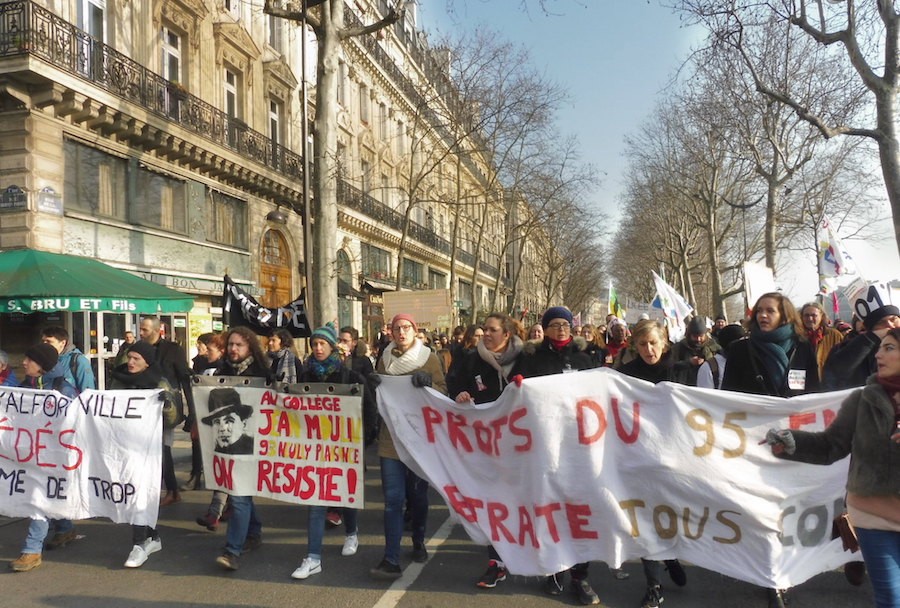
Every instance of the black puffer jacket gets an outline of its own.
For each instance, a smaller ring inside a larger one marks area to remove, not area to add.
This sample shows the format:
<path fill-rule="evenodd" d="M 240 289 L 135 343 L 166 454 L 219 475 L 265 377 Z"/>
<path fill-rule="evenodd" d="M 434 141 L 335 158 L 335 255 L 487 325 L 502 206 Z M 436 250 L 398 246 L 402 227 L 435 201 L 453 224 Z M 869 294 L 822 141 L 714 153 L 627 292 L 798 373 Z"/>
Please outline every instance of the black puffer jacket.
<path fill-rule="evenodd" d="M 655 383 L 666 381 L 682 384 L 689 384 L 690 368 L 694 367 L 687 361 L 676 361 L 672 351 L 668 350 L 664 353 L 659 362 L 652 365 L 648 364 L 639 356 L 622 366 L 618 371 L 628 376 Z"/>
<path fill-rule="evenodd" d="M 453 375 L 447 378 L 449 396 L 455 399 L 458 394 L 465 391 L 469 393 L 475 403 L 484 403 L 497 400 L 512 376 L 515 375 L 523 354 L 518 354 L 518 360 L 513 364 L 510 376 L 501 380 L 499 372 L 482 358 L 477 349 L 463 355 Z"/>
<path fill-rule="evenodd" d="M 557 350 L 546 336 L 541 343 L 526 342 L 522 355 L 512 374 L 513 376 L 519 374 L 527 378 L 595 368 L 597 364 L 586 351 L 587 343 L 582 337 L 574 337 L 564 348 Z"/>
<path fill-rule="evenodd" d="M 788 384 L 788 373 L 782 386 L 773 386 L 771 379 L 767 377 L 765 367 L 761 360 L 762 352 L 754 345 L 752 340 L 748 338 L 733 343 L 729 346 L 728 361 L 722 381 L 721 389 L 754 394 L 788 397 L 819 391 L 820 387 L 817 362 L 809 343 L 798 339 L 789 358 L 791 371 L 803 372 L 805 380 L 803 390 L 791 389 Z"/>

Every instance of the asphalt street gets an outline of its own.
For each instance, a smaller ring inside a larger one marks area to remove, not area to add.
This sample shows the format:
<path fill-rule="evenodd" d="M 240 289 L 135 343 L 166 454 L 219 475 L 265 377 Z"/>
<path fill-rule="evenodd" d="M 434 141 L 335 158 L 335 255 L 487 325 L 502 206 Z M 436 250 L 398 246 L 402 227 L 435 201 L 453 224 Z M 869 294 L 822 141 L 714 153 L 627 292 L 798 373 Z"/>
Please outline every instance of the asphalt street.
<path fill-rule="evenodd" d="M 209 490 L 184 492 L 182 502 L 161 509 L 159 523 L 163 549 L 137 570 L 122 567 L 131 547 L 131 527 L 102 520 L 81 521 L 76 526 L 81 539 L 62 549 L 44 552 L 44 565 L 28 573 L 13 573 L 4 566 L 0 572 L 0 608 L 162 607 L 273 608 L 308 606 L 321 608 L 486 608 L 499 606 L 546 607 L 579 605 L 573 593 L 552 597 L 544 595 L 538 578 L 513 576 L 493 590 L 481 590 L 474 585 L 486 566 L 486 549 L 470 542 L 461 529 L 448 521 L 448 509 L 433 493 L 428 534 L 429 560 L 424 564 L 411 563 L 406 555 L 404 577 L 392 583 L 373 580 L 368 573 L 382 558 L 381 493 L 377 467 L 369 467 L 366 476 L 366 508 L 360 515 L 360 549 L 354 557 L 340 556 L 343 534 L 340 528 L 327 531 L 323 553 L 323 572 L 300 582 L 289 577 L 306 553 L 306 508 L 261 499 L 256 503 L 264 526 L 262 547 L 242 557 L 239 570 L 227 573 L 214 562 L 224 543 L 224 525 L 213 533 L 197 525 L 193 519 L 204 512 L 210 496 Z M 684 587 L 666 586 L 664 608 L 692 608 L 716 606 L 765 608 L 767 604 L 764 590 L 687 564 L 688 584 Z M 840 571 L 824 573 L 791 591 L 789 608 L 860 608 L 873 605 L 870 588 L 849 586 Z M 605 606 L 612 608 L 638 608 L 645 590 L 640 562 L 624 564 L 628 579 L 618 581 L 604 563 L 592 563 L 589 577 Z M 8 562 L 18 556 L 28 521 L 0 517 L 0 560 Z M 180 479 L 187 478 L 189 444 L 182 436 L 175 444 Z M 412 550 L 408 537 L 403 549 Z M 370 452 L 369 462 L 378 462 Z"/>

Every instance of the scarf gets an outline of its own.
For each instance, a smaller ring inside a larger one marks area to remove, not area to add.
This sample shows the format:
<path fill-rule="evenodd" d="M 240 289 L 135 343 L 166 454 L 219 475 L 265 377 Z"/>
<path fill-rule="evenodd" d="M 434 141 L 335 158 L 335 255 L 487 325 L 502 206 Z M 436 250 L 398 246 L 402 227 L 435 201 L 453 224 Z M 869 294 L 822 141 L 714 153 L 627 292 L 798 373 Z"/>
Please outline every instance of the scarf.
<path fill-rule="evenodd" d="M 814 330 L 807 332 L 807 338 L 812 346 L 813 350 L 817 350 L 818 345 L 824 337 L 824 329 L 819 328 Z"/>
<path fill-rule="evenodd" d="M 340 357 L 337 351 L 333 351 L 326 359 L 319 361 L 313 356 L 308 359 L 307 364 L 310 373 L 318 380 L 323 381 L 330 376 L 339 371 L 342 365 Z"/>
<path fill-rule="evenodd" d="M 572 342 L 573 338 L 571 336 L 564 340 L 555 340 L 548 337 L 547 340 L 552 346 L 555 350 L 560 351 L 564 349 L 568 344 Z"/>
<path fill-rule="evenodd" d="M 425 365 L 432 353 L 430 349 L 424 346 L 420 341 L 416 339 L 410 349 L 401 353 L 394 342 L 390 342 L 384 352 L 383 357 L 384 368 L 386 374 L 396 376 L 409 374 L 414 371 L 420 369 Z"/>
<path fill-rule="evenodd" d="M 269 357 L 273 360 L 272 365 L 272 372 L 275 379 L 283 382 L 292 383 L 296 381 L 296 359 L 290 351 L 286 348 L 273 353 L 273 352 L 268 353 Z"/>
<path fill-rule="evenodd" d="M 790 361 L 790 356 L 796 346 L 797 339 L 792 324 L 788 323 L 768 332 L 762 330 L 755 325 L 750 334 L 750 341 L 760 352 L 760 358 L 768 378 L 777 394 L 779 394 L 785 384 Z"/>
<path fill-rule="evenodd" d="M 894 376 L 887 378 L 882 378 L 876 375 L 876 381 L 885 391 L 888 395 L 894 407 L 895 421 L 900 425 L 900 377 Z"/>
<path fill-rule="evenodd" d="M 236 364 L 229 361 L 228 364 L 232 369 L 234 373 L 230 375 L 241 376 L 250 366 L 254 361 L 254 357 L 251 355 L 246 358 L 242 361 Z"/>
<path fill-rule="evenodd" d="M 522 340 L 518 336 L 512 335 L 505 350 L 501 352 L 496 352 L 488 350 L 484 345 L 483 340 L 478 342 L 476 348 L 479 355 L 482 359 L 498 372 L 499 385 L 502 389 L 508 382 L 507 379 L 519 354 L 521 353 L 523 346 Z"/>

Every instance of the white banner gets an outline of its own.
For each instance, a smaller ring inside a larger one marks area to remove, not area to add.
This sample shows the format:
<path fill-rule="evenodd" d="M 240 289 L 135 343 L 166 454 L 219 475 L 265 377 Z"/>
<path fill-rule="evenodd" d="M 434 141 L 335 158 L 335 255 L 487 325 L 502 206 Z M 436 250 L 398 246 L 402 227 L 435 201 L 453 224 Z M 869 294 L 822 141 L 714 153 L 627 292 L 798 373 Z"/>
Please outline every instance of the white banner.
<path fill-rule="evenodd" d="M 402 459 L 440 492 L 471 538 L 479 544 L 493 543 L 511 572 L 527 576 L 559 572 L 581 561 L 602 560 L 617 568 L 624 560 L 681 558 L 698 566 L 769 588 L 787 588 L 859 556 L 843 552 L 840 540 L 830 541 L 832 518 L 841 509 L 847 472 L 847 461 L 826 467 L 777 460 L 760 441 L 771 426 L 819 430 L 829 423 L 849 391 L 800 397 L 789 400 L 695 388 L 666 383 L 655 386 L 608 369 L 526 379 L 520 388 L 512 383 L 495 403 L 461 406 L 432 390 L 415 389 L 406 378 L 385 377 L 378 391 L 379 410 L 391 430 Z"/>
<path fill-rule="evenodd" d="M 242 378 L 214 377 L 201 379 L 204 384 L 193 388 L 207 487 L 240 496 L 261 496 L 292 503 L 364 508 L 363 460 L 363 430 L 360 386 L 319 384 L 291 385 L 297 393 L 278 392 L 284 388 L 243 385 Z"/>
<path fill-rule="evenodd" d="M 53 391 L 0 387 L 0 514 L 13 517 L 29 517 L 77 520 L 104 516 L 115 522 L 155 526 L 157 522 L 161 468 L 162 424 L 160 390 L 84 391 L 79 397 L 71 399 Z"/>

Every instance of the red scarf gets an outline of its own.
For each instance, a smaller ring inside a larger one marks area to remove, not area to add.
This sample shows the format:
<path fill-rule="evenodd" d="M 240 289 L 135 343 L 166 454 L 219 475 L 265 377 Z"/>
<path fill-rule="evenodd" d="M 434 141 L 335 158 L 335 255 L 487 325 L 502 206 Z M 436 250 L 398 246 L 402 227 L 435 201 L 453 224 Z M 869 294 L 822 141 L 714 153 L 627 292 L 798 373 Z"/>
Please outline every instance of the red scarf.
<path fill-rule="evenodd" d="M 881 378 L 880 376 L 876 376 L 876 380 L 883 388 L 890 398 L 894 407 L 895 419 L 900 424 L 900 376 L 894 376 L 887 378 Z"/>
<path fill-rule="evenodd" d="M 819 343 L 824 337 L 824 329 L 820 328 L 807 332 L 808 339 L 814 350 L 816 350 Z"/>
<path fill-rule="evenodd" d="M 561 350 L 571 342 L 573 338 L 571 336 L 564 340 L 554 340 L 548 337 L 547 339 L 552 346 L 556 350 Z"/>

